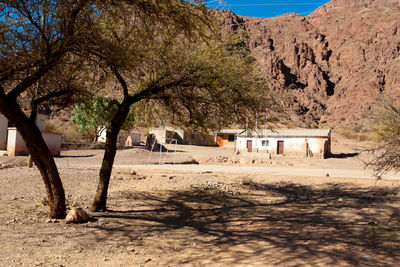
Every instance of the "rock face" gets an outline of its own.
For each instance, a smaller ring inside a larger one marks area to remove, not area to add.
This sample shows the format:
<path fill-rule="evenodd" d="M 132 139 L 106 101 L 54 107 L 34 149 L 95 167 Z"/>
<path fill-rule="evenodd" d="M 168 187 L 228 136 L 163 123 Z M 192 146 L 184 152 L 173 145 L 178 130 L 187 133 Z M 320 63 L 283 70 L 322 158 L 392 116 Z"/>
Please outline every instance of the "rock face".
<path fill-rule="evenodd" d="M 88 222 L 90 218 L 90 217 L 84 210 L 80 208 L 75 207 L 70 210 L 70 211 L 67 215 L 65 222 L 66 223 L 81 223 Z"/>
<path fill-rule="evenodd" d="M 378 96 L 385 94 L 400 97 L 400 1 L 380 0 L 359 1 L 355 0 L 333 0 L 322 6 L 306 17 L 294 14 L 288 14 L 277 17 L 263 19 L 237 16 L 227 11 L 228 23 L 234 31 L 239 26 L 248 34 L 248 47 L 259 63 L 271 86 L 278 96 L 286 93 L 291 97 L 283 100 L 290 111 L 291 118 L 301 126 L 348 126 L 360 121 L 371 111 Z"/>

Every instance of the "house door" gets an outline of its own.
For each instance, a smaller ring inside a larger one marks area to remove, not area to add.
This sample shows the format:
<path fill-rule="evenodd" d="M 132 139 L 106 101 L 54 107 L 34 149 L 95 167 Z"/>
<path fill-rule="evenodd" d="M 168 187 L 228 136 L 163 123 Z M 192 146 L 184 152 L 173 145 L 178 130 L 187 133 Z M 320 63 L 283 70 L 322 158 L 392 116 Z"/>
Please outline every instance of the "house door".
<path fill-rule="evenodd" d="M 279 155 L 283 155 L 284 153 L 284 141 L 278 141 L 277 144 L 277 154 Z"/>
<path fill-rule="evenodd" d="M 247 140 L 247 146 L 248 152 L 252 152 L 252 140 Z"/>
<path fill-rule="evenodd" d="M 219 147 L 223 147 L 223 135 L 217 135 L 217 144 Z"/>

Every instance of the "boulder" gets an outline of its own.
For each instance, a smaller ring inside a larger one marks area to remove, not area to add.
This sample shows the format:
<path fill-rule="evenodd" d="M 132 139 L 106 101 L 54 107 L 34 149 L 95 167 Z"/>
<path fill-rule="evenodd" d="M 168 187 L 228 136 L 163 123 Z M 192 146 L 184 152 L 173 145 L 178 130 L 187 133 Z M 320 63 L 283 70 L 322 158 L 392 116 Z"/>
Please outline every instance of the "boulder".
<path fill-rule="evenodd" d="M 89 221 L 90 217 L 87 212 L 82 209 L 77 207 L 73 207 L 69 212 L 67 215 L 65 223 L 84 223 Z"/>

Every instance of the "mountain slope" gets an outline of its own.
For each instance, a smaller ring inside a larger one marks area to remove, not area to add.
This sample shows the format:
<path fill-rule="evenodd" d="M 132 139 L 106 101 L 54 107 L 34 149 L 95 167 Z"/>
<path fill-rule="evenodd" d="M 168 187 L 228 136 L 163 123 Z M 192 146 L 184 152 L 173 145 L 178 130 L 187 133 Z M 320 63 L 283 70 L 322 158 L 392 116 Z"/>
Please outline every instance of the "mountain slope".
<path fill-rule="evenodd" d="M 292 100 L 285 100 L 292 119 L 302 126 L 343 125 L 351 125 L 363 118 L 373 107 L 377 97 L 383 94 L 387 94 L 400 97 L 400 1 L 369 0 L 361 2 L 357 0 L 334 0 L 322 6 L 306 17 L 294 14 L 288 14 L 277 17 L 264 19 L 237 16 L 228 12 L 229 21 L 233 24 L 238 23 L 248 34 L 248 47 L 260 64 L 263 71 L 269 79 L 270 86 L 276 89 L 277 95 L 286 91 L 292 96 Z"/>

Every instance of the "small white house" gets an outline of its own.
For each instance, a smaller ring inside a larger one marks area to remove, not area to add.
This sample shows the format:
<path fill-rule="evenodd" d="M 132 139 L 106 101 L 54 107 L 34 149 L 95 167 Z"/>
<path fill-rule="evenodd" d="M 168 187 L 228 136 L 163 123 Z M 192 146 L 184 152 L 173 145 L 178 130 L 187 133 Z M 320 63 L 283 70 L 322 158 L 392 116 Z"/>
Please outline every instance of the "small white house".
<path fill-rule="evenodd" d="M 9 156 L 14 156 L 27 155 L 28 153 L 25 143 L 22 138 L 22 136 L 18 133 L 16 128 L 9 124 L 7 118 L 0 114 L 0 149 L 4 152 L 1 154 L 6 154 Z M 36 124 L 41 132 L 44 139 L 50 151 L 54 155 L 60 155 L 61 149 L 61 136 L 60 134 L 45 132 L 45 124 L 48 116 L 43 114 L 38 113 L 36 120 Z M 30 115 L 30 111 L 24 111 L 28 117 Z"/>
<path fill-rule="evenodd" d="M 331 129 L 278 129 L 275 130 L 244 131 L 237 136 L 236 143 L 236 150 L 240 152 L 264 152 L 273 155 L 303 156 L 310 157 L 319 157 L 324 158 L 331 153 Z"/>

